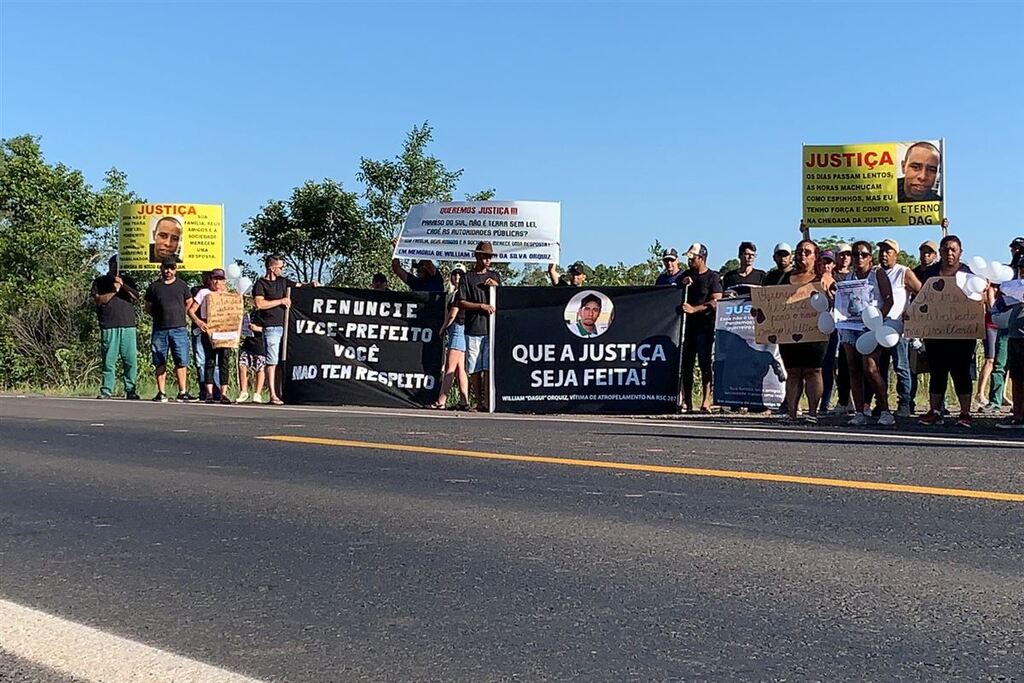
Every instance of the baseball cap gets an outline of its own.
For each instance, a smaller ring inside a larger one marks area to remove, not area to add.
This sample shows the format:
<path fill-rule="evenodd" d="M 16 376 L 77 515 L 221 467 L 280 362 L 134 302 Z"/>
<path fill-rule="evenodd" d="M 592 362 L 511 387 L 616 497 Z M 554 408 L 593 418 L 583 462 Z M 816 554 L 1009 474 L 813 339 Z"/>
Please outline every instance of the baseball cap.
<path fill-rule="evenodd" d="M 663 261 L 667 259 L 672 260 L 678 260 L 678 251 L 674 248 L 669 248 L 664 250 L 661 257 Z"/>
<path fill-rule="evenodd" d="M 579 275 L 584 274 L 584 270 L 582 265 L 579 261 L 571 265 L 568 269 L 568 273 L 572 275 Z"/>
<path fill-rule="evenodd" d="M 887 238 L 877 243 L 877 246 L 887 246 L 898 253 L 900 252 L 900 248 L 898 243 L 895 239 Z"/>
<path fill-rule="evenodd" d="M 700 243 L 694 243 L 687 249 L 686 256 L 689 257 L 698 256 L 706 259 L 708 252 L 706 246 Z"/>
<path fill-rule="evenodd" d="M 461 262 L 457 262 L 451 267 L 451 272 L 455 272 L 466 273 L 466 268 Z"/>
<path fill-rule="evenodd" d="M 211 270 L 210 275 L 211 279 L 226 279 L 226 275 L 223 269 L 218 268 Z"/>
<path fill-rule="evenodd" d="M 1009 244 L 1010 248 L 1017 250 L 1024 250 L 1024 237 L 1017 237 Z"/>
<path fill-rule="evenodd" d="M 937 253 L 938 249 L 938 245 L 933 241 L 924 241 L 919 247 L 919 250 L 927 249 L 933 252 L 933 253 Z"/>
<path fill-rule="evenodd" d="M 161 269 L 177 269 L 177 260 L 174 258 L 165 258 L 161 263 Z"/>
<path fill-rule="evenodd" d="M 773 254 L 782 252 L 785 253 L 792 253 L 792 248 L 789 244 L 784 242 L 779 242 L 781 243 L 776 244 L 773 250 Z"/>
<path fill-rule="evenodd" d="M 838 256 L 844 253 L 852 253 L 852 246 L 846 243 L 839 243 L 835 248 L 835 252 Z"/>
<path fill-rule="evenodd" d="M 827 259 L 835 262 L 835 254 L 832 250 L 827 250 L 821 253 L 821 259 Z"/>

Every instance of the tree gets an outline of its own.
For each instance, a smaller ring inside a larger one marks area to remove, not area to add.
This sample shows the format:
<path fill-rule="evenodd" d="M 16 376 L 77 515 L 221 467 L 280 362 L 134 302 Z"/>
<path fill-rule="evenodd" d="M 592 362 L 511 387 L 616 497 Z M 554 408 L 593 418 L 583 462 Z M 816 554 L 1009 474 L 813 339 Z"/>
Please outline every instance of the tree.
<path fill-rule="evenodd" d="M 724 263 L 719 270 L 719 273 L 723 275 L 728 272 L 732 270 L 738 269 L 740 265 L 738 258 L 731 258 Z"/>
<path fill-rule="evenodd" d="M 97 322 L 88 291 L 98 266 L 113 250 L 120 204 L 138 200 L 128 189 L 126 176 L 115 168 L 107 172 L 102 189 L 94 192 L 81 173 L 62 164 L 46 164 L 38 137 L 24 135 L 0 140 L 0 259 L 4 264 L 4 276 L 0 281 L 0 387 L 26 386 L 49 387 L 95 382 Z"/>
<path fill-rule="evenodd" d="M 390 238 L 396 237 L 404 224 L 407 213 L 412 206 L 419 203 L 450 201 L 463 170 L 449 171 L 440 160 L 425 153 L 425 147 L 433 140 L 432 129 L 428 121 L 420 126 L 414 126 L 407 136 L 401 153 L 392 160 L 375 161 L 364 157 L 360 159 L 360 171 L 356 178 L 366 186 L 363 195 L 366 202 L 366 214 L 369 222 Z"/>
<path fill-rule="evenodd" d="M 242 228 L 250 240 L 245 252 L 254 255 L 281 254 L 299 280 L 325 282 L 328 276 L 333 276 L 341 261 L 357 257 L 373 237 L 355 193 L 345 191 L 339 182 L 325 178 L 320 184 L 310 180 L 293 189 L 291 197 L 287 201 L 271 200 L 258 213 L 243 224 Z"/>

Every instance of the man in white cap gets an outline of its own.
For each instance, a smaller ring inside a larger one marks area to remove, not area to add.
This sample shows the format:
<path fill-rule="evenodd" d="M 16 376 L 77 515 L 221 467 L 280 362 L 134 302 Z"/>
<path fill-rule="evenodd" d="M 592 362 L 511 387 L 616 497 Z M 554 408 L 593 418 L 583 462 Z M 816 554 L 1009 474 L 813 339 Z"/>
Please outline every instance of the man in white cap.
<path fill-rule="evenodd" d="M 767 273 L 764 284 L 767 286 L 772 286 L 781 284 L 785 273 L 792 269 L 792 248 L 787 242 L 781 242 L 775 245 L 773 252 L 773 257 L 776 267 Z"/>
<path fill-rule="evenodd" d="M 886 317 L 891 320 L 900 321 L 910 296 L 919 293 L 921 286 L 920 281 L 908 267 L 898 263 L 900 248 L 896 240 L 889 238 L 877 243 L 879 254 L 879 264 L 890 280 L 893 298 L 893 305 Z M 891 363 L 897 378 L 898 416 L 909 417 L 914 411 L 914 397 L 912 393 L 912 375 L 909 363 L 909 341 L 901 336 L 896 346 L 883 350 L 880 359 L 880 370 L 884 383 L 888 388 L 888 370 Z"/>
<path fill-rule="evenodd" d="M 682 310 L 685 315 L 685 326 L 682 353 L 682 382 L 683 404 L 688 413 L 694 412 L 692 402 L 695 363 L 699 363 L 702 382 L 702 400 L 700 412 L 710 413 L 712 393 L 712 354 L 715 330 L 715 317 L 717 302 L 722 298 L 723 288 L 719 273 L 707 267 L 708 250 L 702 243 L 693 243 L 686 252 L 689 267 L 678 280 L 679 285 L 687 288 Z"/>

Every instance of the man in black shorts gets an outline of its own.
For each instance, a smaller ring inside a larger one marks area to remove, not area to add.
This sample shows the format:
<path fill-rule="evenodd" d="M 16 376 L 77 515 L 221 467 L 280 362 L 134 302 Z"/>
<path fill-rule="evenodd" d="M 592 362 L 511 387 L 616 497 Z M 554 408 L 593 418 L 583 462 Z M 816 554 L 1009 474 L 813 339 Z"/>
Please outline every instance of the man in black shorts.
<path fill-rule="evenodd" d="M 682 310 L 685 316 L 682 356 L 682 381 L 683 403 L 687 412 L 693 412 L 692 396 L 695 363 L 699 363 L 702 382 L 702 400 L 700 412 L 710 413 L 712 393 L 712 354 L 714 339 L 717 301 L 722 298 L 723 288 L 719 273 L 707 267 L 707 248 L 702 244 L 694 242 L 686 252 L 689 267 L 678 281 L 686 292 Z"/>

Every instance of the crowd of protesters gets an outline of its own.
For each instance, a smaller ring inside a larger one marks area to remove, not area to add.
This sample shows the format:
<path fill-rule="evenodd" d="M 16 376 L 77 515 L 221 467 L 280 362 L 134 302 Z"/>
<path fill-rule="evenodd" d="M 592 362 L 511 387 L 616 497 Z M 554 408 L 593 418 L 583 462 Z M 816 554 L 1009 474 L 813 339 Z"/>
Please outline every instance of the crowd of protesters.
<path fill-rule="evenodd" d="M 916 414 L 919 375 L 928 375 L 928 406 L 917 418 L 921 425 L 937 425 L 947 417 L 946 388 L 951 379 L 957 401 L 956 424 L 970 428 L 973 411 L 998 415 L 1009 404 L 1013 412 L 997 426 L 1024 430 L 1024 338 L 996 326 L 991 315 L 1002 305 L 998 285 L 990 285 L 984 294 L 986 321 L 983 364 L 975 373 L 975 340 L 901 338 L 896 345 L 863 354 L 855 347 L 861 330 L 835 330 L 825 342 L 779 344 L 785 372 L 785 401 L 779 412 L 789 421 L 799 420 L 801 401 L 807 399 L 803 420 L 813 425 L 821 414 L 848 415 L 850 425 L 862 426 L 873 420 L 886 427 Z M 118 273 L 115 256 L 108 273 L 95 279 L 92 290 L 101 328 L 102 378 L 99 399 L 112 397 L 117 362 L 122 361 L 126 399 L 139 400 L 135 302 L 141 299 L 153 322 L 151 355 L 157 387 L 153 401 L 167 402 L 167 364 L 173 363 L 177 402 L 262 402 L 265 387 L 271 404 L 283 404 L 279 366 L 289 288 L 303 286 L 284 275 L 285 258 L 273 254 L 265 259 L 265 274 L 254 283 L 244 317 L 235 370 L 229 366 L 229 351 L 211 344 L 205 305 L 210 292 L 227 291 L 225 272 L 219 268 L 204 274 L 202 286 L 191 288 L 177 277 L 177 260 L 167 259 L 160 264 L 160 276 L 142 295 L 129 276 Z M 708 247 L 695 242 L 684 253 L 685 269 L 675 248 L 662 252 L 663 270 L 652 285 L 682 287 L 680 313 L 683 317 L 681 410 L 710 414 L 713 403 L 712 380 L 716 308 L 721 299 L 746 295 L 757 286 L 818 284 L 833 297 L 837 282 L 861 280 L 869 284 L 873 303 L 885 319 L 899 321 L 927 279 L 972 272 L 962 261 L 963 247 L 958 237 L 949 234 L 938 243 L 927 241 L 919 246 L 920 265 L 912 269 L 896 262 L 901 250 L 895 241 L 841 243 L 826 251 L 810 238 L 799 241 L 794 248 L 782 241 L 772 248 L 773 269 L 757 269 L 757 245 L 746 240 L 738 245 L 738 267 L 721 274 L 708 266 Z M 455 409 L 488 411 L 490 289 L 501 285 L 501 275 L 490 267 L 495 252 L 488 241 L 477 244 L 471 269 L 456 263 L 445 276 L 430 259 L 413 261 L 410 272 L 395 258 L 391 272 L 412 291 L 446 293 L 445 352 L 439 397 L 431 408 L 446 409 L 452 386 L 457 387 Z M 582 287 L 587 279 L 583 264 L 575 263 L 561 276 L 553 263 L 547 270 L 552 286 Z M 1016 278 L 1024 278 L 1024 237 L 1009 244 Z M 199 397 L 193 397 L 186 389 L 190 356 L 194 358 Z M 388 290 L 388 276 L 379 272 L 372 277 L 371 289 Z M 889 405 L 890 368 L 896 381 L 896 410 Z M 233 401 L 229 396 L 230 376 L 237 373 L 239 392 Z M 696 370 L 700 370 L 699 408 L 693 406 Z"/>

